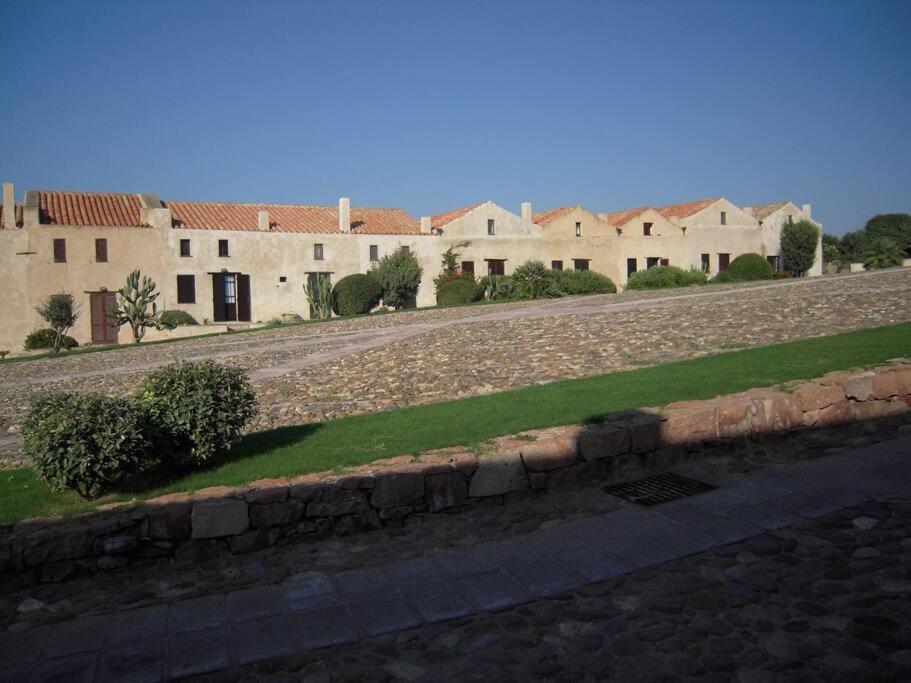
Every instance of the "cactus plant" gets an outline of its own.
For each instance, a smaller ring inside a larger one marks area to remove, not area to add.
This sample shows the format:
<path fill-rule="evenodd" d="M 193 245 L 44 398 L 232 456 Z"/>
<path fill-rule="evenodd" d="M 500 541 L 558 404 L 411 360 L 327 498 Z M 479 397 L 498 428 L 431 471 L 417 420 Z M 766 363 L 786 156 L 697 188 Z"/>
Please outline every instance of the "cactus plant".
<path fill-rule="evenodd" d="M 139 344 L 148 327 L 161 328 L 160 313 L 155 302 L 160 293 L 155 291 L 156 285 L 154 281 L 147 276 L 143 277 L 138 269 L 132 272 L 127 278 L 126 283 L 117 293 L 116 302 L 109 311 L 109 315 L 119 326 L 130 324 L 135 343 Z"/>
<path fill-rule="evenodd" d="M 312 283 L 305 285 L 305 293 L 309 304 L 314 312 L 315 316 L 321 319 L 327 319 L 331 317 L 332 292 L 332 288 L 329 277 L 322 274 L 318 274 Z"/>

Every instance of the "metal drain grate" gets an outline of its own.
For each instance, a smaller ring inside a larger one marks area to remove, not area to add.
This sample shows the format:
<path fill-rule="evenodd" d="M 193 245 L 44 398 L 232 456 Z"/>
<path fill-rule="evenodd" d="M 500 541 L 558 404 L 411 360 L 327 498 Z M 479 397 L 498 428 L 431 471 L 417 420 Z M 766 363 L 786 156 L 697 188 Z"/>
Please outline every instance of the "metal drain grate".
<path fill-rule="evenodd" d="M 700 481 L 672 473 L 663 473 L 650 476 L 642 479 L 606 486 L 602 490 L 609 494 L 619 497 L 636 504 L 644 506 L 652 506 L 678 499 L 713 490 L 715 487 Z"/>

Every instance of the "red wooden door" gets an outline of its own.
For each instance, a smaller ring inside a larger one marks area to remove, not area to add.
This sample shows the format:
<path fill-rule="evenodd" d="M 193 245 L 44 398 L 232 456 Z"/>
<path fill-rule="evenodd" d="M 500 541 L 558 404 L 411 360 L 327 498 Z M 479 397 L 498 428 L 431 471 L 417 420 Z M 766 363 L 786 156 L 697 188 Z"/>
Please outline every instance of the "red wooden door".
<path fill-rule="evenodd" d="M 92 292 L 90 296 L 90 304 L 92 339 L 92 344 L 113 344 L 118 342 L 118 334 L 119 330 L 115 322 L 108 314 L 109 309 L 116 304 L 116 294 L 112 292 Z"/>

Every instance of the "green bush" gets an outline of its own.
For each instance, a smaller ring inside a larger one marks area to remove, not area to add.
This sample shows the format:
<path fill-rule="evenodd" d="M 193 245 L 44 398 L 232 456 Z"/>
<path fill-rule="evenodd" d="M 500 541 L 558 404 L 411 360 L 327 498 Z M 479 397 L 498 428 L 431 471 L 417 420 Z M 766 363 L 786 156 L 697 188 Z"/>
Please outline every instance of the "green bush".
<path fill-rule="evenodd" d="M 28 351 L 42 349 L 52 349 L 58 332 L 50 328 L 44 328 L 31 332 L 26 338 L 24 344 L 24 349 Z M 63 335 L 61 344 L 62 348 L 70 349 L 78 347 L 77 341 L 73 338 L 67 335 Z"/>
<path fill-rule="evenodd" d="M 75 323 L 79 317 L 72 294 L 64 293 L 49 295 L 44 304 L 36 309 L 39 315 L 56 333 L 51 347 L 56 354 L 62 346 L 67 332 Z"/>
<path fill-rule="evenodd" d="M 367 313 L 378 304 L 383 292 L 382 288 L 373 274 L 354 274 L 342 278 L 335 284 L 332 294 L 332 305 L 334 312 L 338 315 L 354 315 Z"/>
<path fill-rule="evenodd" d="M 888 240 L 898 249 L 902 252 L 903 257 L 911 255 L 911 214 L 879 214 L 867 221 L 864 231 L 868 240 L 875 242 L 882 240 Z"/>
<path fill-rule="evenodd" d="M 478 284 L 473 278 L 460 277 L 460 278 L 446 282 L 439 283 L 437 290 L 437 305 L 458 305 L 471 303 L 478 300 L 483 293 Z"/>
<path fill-rule="evenodd" d="M 616 293 L 616 285 L 605 275 L 589 270 L 582 271 L 571 269 L 565 270 L 552 271 L 557 285 L 561 291 L 568 295 L 607 293 Z"/>
<path fill-rule="evenodd" d="M 802 274 L 807 272 L 815 262 L 817 244 L 819 240 L 819 228 L 813 223 L 807 220 L 802 220 L 795 223 L 790 221 L 783 227 L 781 235 L 781 252 L 786 268 L 796 274 Z"/>
<path fill-rule="evenodd" d="M 481 278 L 479 282 L 478 286 L 484 297 L 489 300 L 502 300 L 514 298 L 515 288 L 512 276 L 498 275 L 489 275 Z"/>
<path fill-rule="evenodd" d="M 646 270 L 633 273 L 629 278 L 626 285 L 626 289 L 651 289 L 680 287 L 701 284 L 705 284 L 708 276 L 700 269 L 692 268 L 687 271 L 675 266 L 654 266 Z"/>
<path fill-rule="evenodd" d="M 378 264 L 371 271 L 381 285 L 384 305 L 397 309 L 403 308 L 416 296 L 423 271 L 414 254 L 401 248 L 394 251 L 382 257 Z"/>
<path fill-rule="evenodd" d="M 867 250 L 863 261 L 865 269 L 870 270 L 893 267 L 902 265 L 905 253 L 894 241 L 888 238 L 879 238 L 868 242 Z"/>
<path fill-rule="evenodd" d="M 224 366 L 212 361 L 199 363 L 176 363 L 151 372 L 142 383 L 139 393 L 140 404 L 146 412 L 163 452 L 169 454 L 165 464 L 201 464 L 231 448 L 239 438 L 243 429 L 256 413 L 256 399 L 245 372 L 241 369 Z"/>
<path fill-rule="evenodd" d="M 714 282 L 740 282 L 773 279 L 774 270 L 771 264 L 759 254 L 753 253 L 746 253 L 735 258 L 729 265 L 727 269 L 714 278 Z"/>
<path fill-rule="evenodd" d="M 34 397 L 22 426 L 23 451 L 31 459 L 38 474 L 56 490 L 73 489 L 85 497 L 94 497 L 108 490 L 122 478 L 139 470 L 149 461 L 150 445 L 145 416 L 136 401 L 94 394 L 80 394 L 61 392 Z"/>
<path fill-rule="evenodd" d="M 174 329 L 179 326 L 188 326 L 197 325 L 197 321 L 187 312 L 179 309 L 169 309 L 162 312 L 159 319 L 160 324 L 167 329 Z"/>
<path fill-rule="evenodd" d="M 516 298 L 525 299 L 553 298 L 561 296 L 561 291 L 557 286 L 552 272 L 539 260 L 529 260 L 517 267 L 512 275 Z"/>

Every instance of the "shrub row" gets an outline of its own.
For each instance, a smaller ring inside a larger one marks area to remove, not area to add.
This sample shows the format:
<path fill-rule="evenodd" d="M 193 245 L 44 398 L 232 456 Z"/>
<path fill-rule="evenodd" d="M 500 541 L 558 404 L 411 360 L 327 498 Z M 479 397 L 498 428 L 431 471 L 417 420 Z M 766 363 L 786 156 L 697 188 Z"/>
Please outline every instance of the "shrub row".
<path fill-rule="evenodd" d="M 207 361 L 200 363 L 176 363 L 151 372 L 143 382 L 136 396 L 126 398 L 64 392 L 41 395 L 33 399 L 22 427 L 24 453 L 31 458 L 39 475 L 56 490 L 72 489 L 84 496 L 93 497 L 109 490 L 123 479 L 141 472 L 156 471 L 167 474 L 202 465 L 230 449 L 255 413 L 256 398 L 244 371 Z"/>
<path fill-rule="evenodd" d="M 636 272 L 630 275 L 626 285 L 626 289 L 649 289 L 679 287 L 694 285 L 705 284 L 707 280 L 707 274 L 700 269 L 692 268 L 686 271 L 676 266 L 654 266 L 646 270 Z"/>
<path fill-rule="evenodd" d="M 521 264 L 511 276 L 486 275 L 476 282 L 472 276 L 464 274 L 454 279 L 437 282 L 437 304 L 442 305 L 466 304 L 485 298 L 491 300 L 514 300 L 552 298 L 568 295 L 606 293 L 616 293 L 616 285 L 607 277 L 594 271 L 554 270 L 547 269 L 542 261 L 531 261 Z"/>

